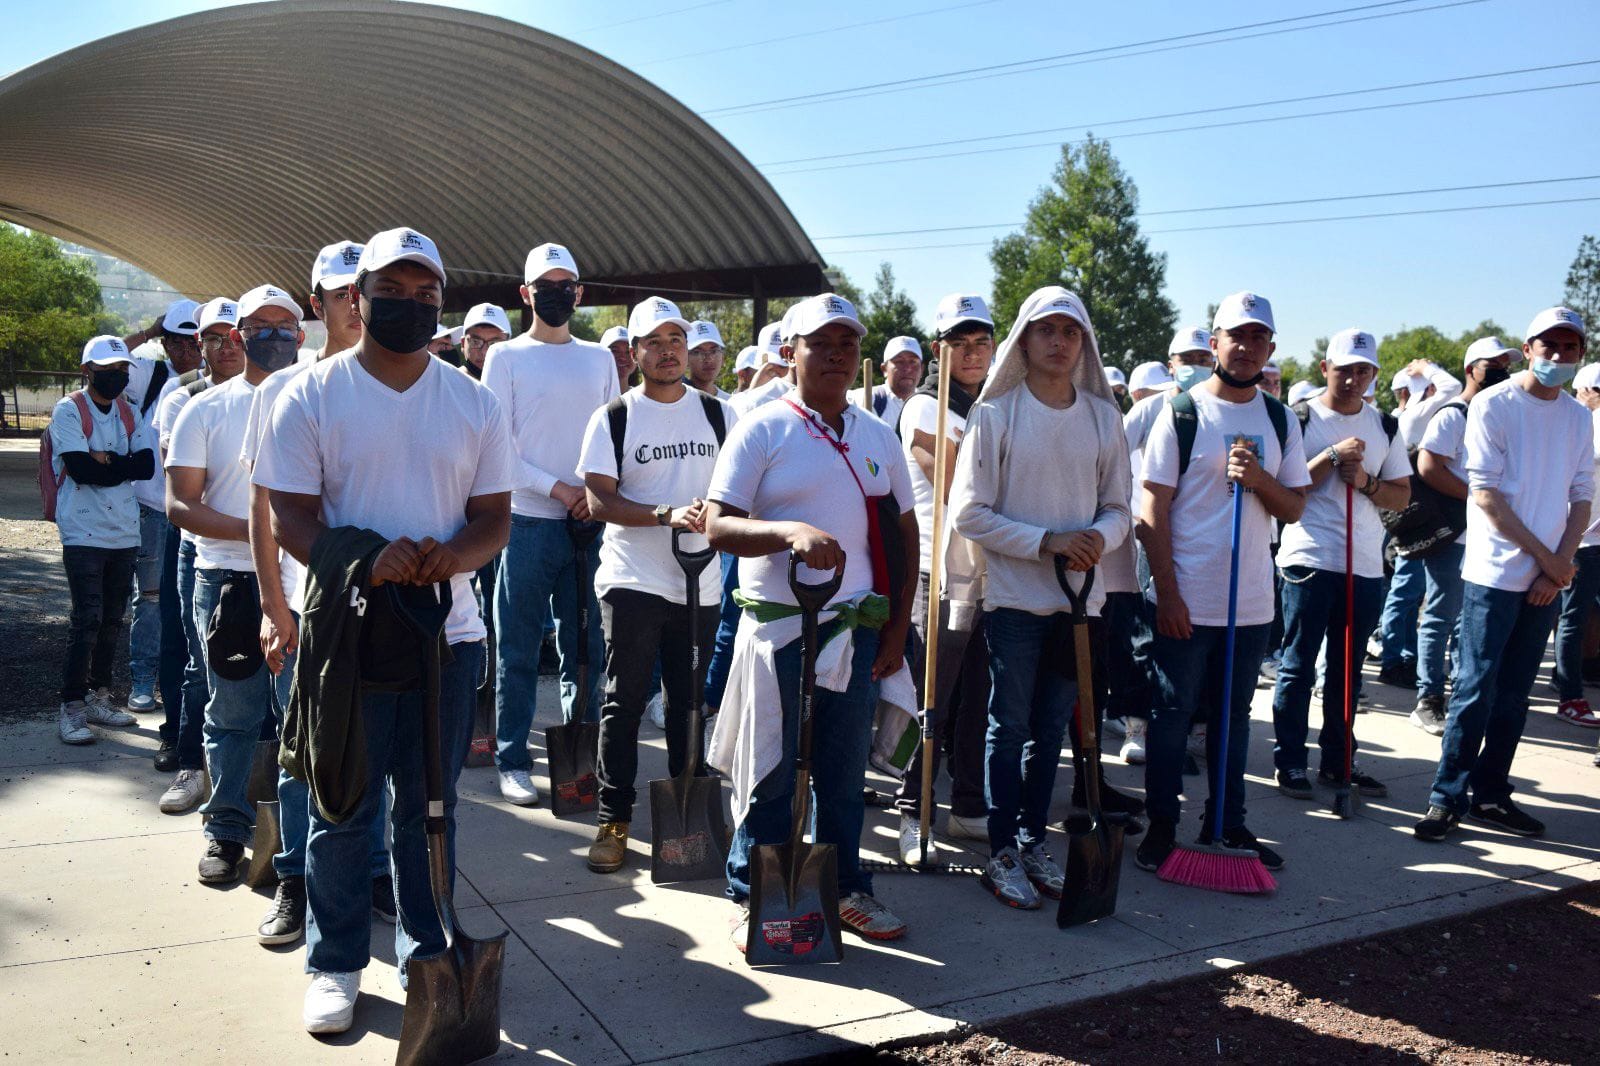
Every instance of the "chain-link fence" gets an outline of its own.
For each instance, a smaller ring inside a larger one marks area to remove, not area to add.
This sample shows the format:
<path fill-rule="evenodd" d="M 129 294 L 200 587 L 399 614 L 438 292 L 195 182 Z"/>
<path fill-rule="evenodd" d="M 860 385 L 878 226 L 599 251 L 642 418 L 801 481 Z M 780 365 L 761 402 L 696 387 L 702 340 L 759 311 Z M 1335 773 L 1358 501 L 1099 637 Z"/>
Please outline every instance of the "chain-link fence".
<path fill-rule="evenodd" d="M 8 384 L 0 390 L 0 433 L 9 436 L 38 436 L 48 425 L 55 403 L 82 384 L 81 372 L 18 371 L 8 375 Z"/>

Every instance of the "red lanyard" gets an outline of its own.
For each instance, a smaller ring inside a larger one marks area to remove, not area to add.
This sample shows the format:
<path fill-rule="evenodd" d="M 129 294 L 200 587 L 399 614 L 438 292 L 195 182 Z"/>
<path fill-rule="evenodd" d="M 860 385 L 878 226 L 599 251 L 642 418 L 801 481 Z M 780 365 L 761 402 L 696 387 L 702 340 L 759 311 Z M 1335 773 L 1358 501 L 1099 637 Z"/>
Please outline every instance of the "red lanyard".
<path fill-rule="evenodd" d="M 848 458 L 849 445 L 840 439 L 835 439 L 825 426 L 819 423 L 815 418 L 792 401 L 785 397 L 783 401 L 791 407 L 807 426 L 809 435 L 828 444 L 845 463 L 864 499 L 871 501 L 872 497 L 866 491 Z"/>

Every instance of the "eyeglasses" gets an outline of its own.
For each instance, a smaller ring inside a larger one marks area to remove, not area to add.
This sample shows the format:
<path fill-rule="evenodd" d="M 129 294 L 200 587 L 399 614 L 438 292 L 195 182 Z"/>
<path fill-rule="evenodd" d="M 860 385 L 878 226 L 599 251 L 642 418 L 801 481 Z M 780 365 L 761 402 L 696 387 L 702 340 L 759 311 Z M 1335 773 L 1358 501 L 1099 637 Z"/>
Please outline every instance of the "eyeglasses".
<path fill-rule="evenodd" d="M 463 341 L 463 347 L 470 350 L 486 349 L 488 346 L 500 342 L 497 340 L 489 340 L 473 336 L 466 336 Z"/>
<path fill-rule="evenodd" d="M 201 348 L 206 352 L 213 353 L 218 351 L 225 347 L 232 348 L 238 347 L 229 333 L 228 335 L 212 336 L 205 337 L 200 343 Z"/>
<path fill-rule="evenodd" d="M 532 287 L 535 292 L 552 291 L 560 291 L 567 294 L 575 294 L 580 285 L 574 280 L 563 280 L 559 281 L 546 279 L 540 279 L 533 282 Z"/>
<path fill-rule="evenodd" d="M 239 331 L 249 339 L 263 338 L 288 339 L 298 340 L 298 330 L 292 327 L 274 326 L 246 326 Z"/>

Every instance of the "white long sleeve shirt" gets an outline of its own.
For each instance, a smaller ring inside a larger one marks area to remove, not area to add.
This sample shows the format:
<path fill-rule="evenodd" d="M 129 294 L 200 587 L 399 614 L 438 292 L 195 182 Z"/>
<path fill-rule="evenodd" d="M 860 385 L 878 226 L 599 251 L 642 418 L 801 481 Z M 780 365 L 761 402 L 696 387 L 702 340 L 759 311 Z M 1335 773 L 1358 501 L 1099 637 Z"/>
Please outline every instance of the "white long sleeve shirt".
<path fill-rule="evenodd" d="M 1435 364 L 1429 363 L 1424 373 L 1435 390 L 1433 394 L 1424 398 L 1412 398 L 1398 415 L 1399 435 L 1408 449 L 1419 446 L 1428 423 L 1439 409 L 1460 395 L 1463 390 L 1463 384 L 1453 376 Z"/>

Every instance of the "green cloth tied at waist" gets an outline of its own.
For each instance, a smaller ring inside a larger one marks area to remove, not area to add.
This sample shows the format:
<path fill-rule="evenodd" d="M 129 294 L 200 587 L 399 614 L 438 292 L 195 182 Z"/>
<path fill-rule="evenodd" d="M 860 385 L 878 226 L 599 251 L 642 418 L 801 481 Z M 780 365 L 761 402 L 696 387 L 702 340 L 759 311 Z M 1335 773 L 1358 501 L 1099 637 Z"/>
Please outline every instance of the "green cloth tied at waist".
<path fill-rule="evenodd" d="M 890 614 L 890 602 L 886 596 L 872 593 L 855 602 L 846 602 L 829 606 L 826 610 L 836 612 L 836 618 L 830 621 L 837 623 L 823 643 L 843 631 L 861 627 L 877 630 L 887 624 Z M 740 589 L 734 589 L 733 597 L 738 607 L 750 612 L 758 623 L 764 624 L 801 615 L 801 609 L 796 605 L 767 602 L 755 599 Z"/>

